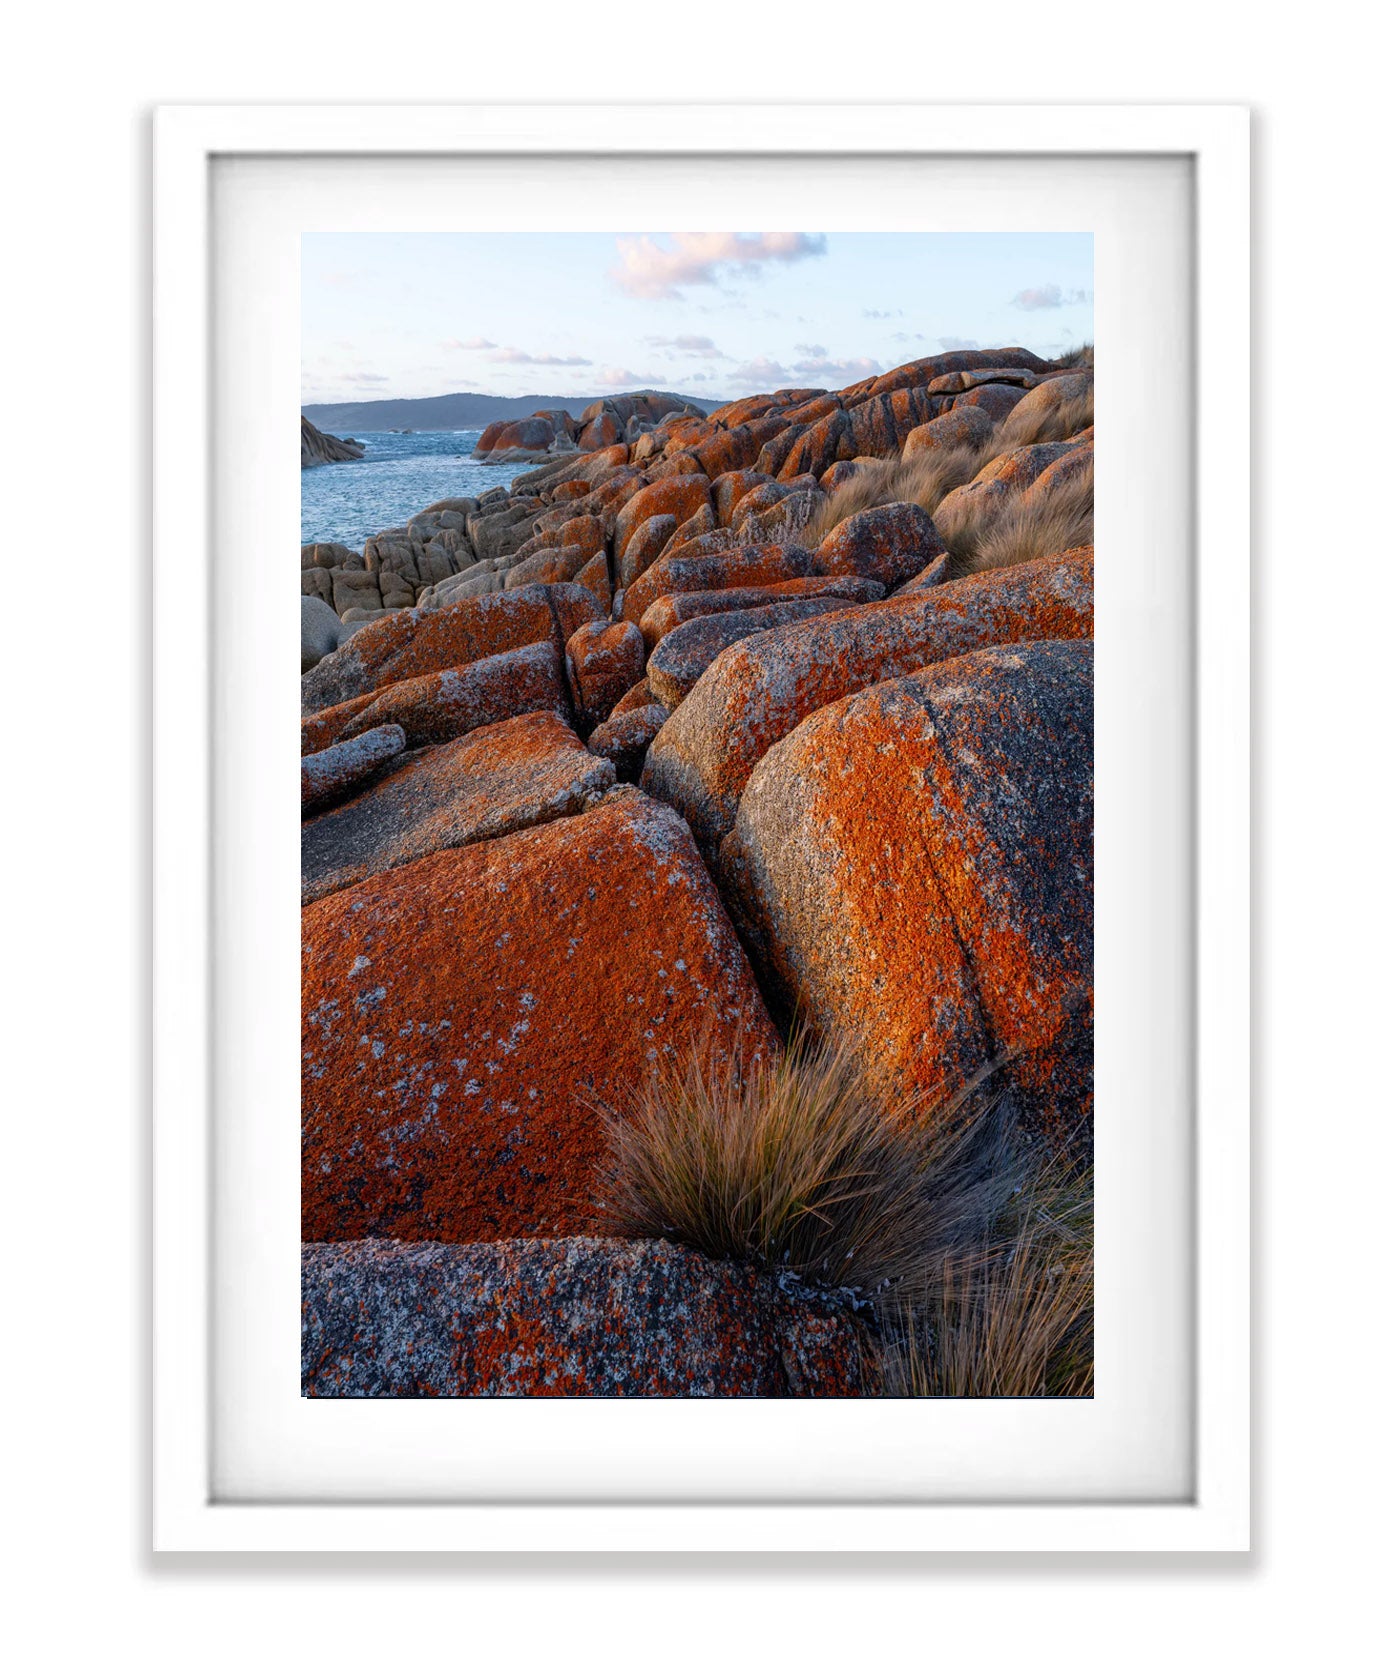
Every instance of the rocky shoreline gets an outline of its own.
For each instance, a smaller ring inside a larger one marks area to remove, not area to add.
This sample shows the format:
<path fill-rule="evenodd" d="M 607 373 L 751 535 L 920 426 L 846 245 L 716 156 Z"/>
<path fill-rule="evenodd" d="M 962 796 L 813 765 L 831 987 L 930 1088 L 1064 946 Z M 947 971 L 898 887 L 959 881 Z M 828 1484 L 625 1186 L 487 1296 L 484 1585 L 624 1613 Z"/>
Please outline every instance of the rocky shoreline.
<path fill-rule="evenodd" d="M 839 1307 L 675 1245 L 610 1237 L 598 1221 L 599 1113 L 704 1040 L 749 1059 L 773 1056 L 794 1023 L 855 1039 L 871 1077 L 940 1096 L 995 1062 L 1027 1133 L 1086 1148 L 1092 1125 L 1093 747 L 1092 367 L 1011 348 L 926 358 L 839 391 L 781 390 L 698 412 L 659 412 L 648 392 L 487 428 L 477 449 L 484 459 L 545 459 L 498 491 L 439 502 L 354 550 L 326 542 L 303 547 L 304 1390 L 309 1394 L 828 1394 L 869 1392 L 861 1325 Z"/>

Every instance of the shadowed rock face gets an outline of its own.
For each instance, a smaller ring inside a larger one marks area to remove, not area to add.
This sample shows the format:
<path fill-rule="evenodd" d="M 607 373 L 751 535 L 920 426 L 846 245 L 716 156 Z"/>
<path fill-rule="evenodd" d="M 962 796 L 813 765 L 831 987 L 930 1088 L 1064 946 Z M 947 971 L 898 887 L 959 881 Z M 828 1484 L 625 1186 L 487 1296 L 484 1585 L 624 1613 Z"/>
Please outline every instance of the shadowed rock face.
<path fill-rule="evenodd" d="M 330 463 L 358 460 L 364 456 L 365 446 L 355 440 L 338 438 L 322 432 L 302 415 L 301 420 L 301 468 Z"/>
<path fill-rule="evenodd" d="M 640 777 L 647 751 L 669 714 L 668 708 L 654 701 L 647 690 L 644 698 L 633 704 L 619 703 L 613 714 L 594 730 L 588 740 L 588 750 L 605 758 L 613 765 L 619 781 L 634 783 Z M 637 686 L 645 691 L 646 684 Z"/>
<path fill-rule="evenodd" d="M 860 1393 L 861 1338 L 851 1318 L 813 1294 L 781 1288 L 774 1280 L 663 1242 L 572 1238 L 455 1245 L 374 1241 L 305 1245 L 302 1260 L 302 1393 L 314 1397 L 840 1397 Z"/>
<path fill-rule="evenodd" d="M 1088 641 L 1026 643 L 971 653 L 877 686 L 817 711 L 766 755 L 749 782 L 722 854 L 753 945 L 768 976 L 819 1030 L 850 1031 L 871 1071 L 905 1093 L 952 1094 L 989 1062 L 1004 1056 L 1026 1120 L 1050 1133 L 1069 1134 L 1089 1117 L 1093 1053 L 1086 1021 L 1093 980 L 1093 647 Z"/>
<path fill-rule="evenodd" d="M 302 826 L 302 897 L 305 904 L 356 884 L 370 876 L 439 851 L 507 834 L 581 811 L 614 785 L 612 765 L 587 751 L 572 730 L 553 713 L 541 711 L 479 729 L 457 740 L 419 753 L 357 797 Z M 319 756 L 350 752 L 380 735 L 397 734 L 399 751 L 404 743 L 401 730 L 375 730 Z"/>
<path fill-rule="evenodd" d="M 301 767 L 302 813 L 340 798 L 376 773 L 405 750 L 406 742 L 404 731 L 396 725 L 385 725 L 365 732 L 348 741 L 303 758 Z"/>
<path fill-rule="evenodd" d="M 344 1240 L 376 1235 L 469 1242 L 501 1236 L 590 1231 L 592 1182 L 601 1143 L 594 1102 L 617 1103 L 636 1089 L 656 1061 L 685 1054 L 701 1034 L 739 1045 L 745 1054 L 772 1053 L 778 1042 L 731 924 L 681 818 L 630 787 L 619 789 L 586 812 L 506 837 L 432 855 L 312 903 L 303 912 L 303 1234 L 309 1241 Z"/>
<path fill-rule="evenodd" d="M 761 757 L 812 712 L 860 689 L 978 647 L 1028 640 L 1090 637 L 1093 623 L 1092 549 L 984 573 L 901 598 L 842 610 L 805 623 L 762 632 L 719 654 L 667 722 L 650 749 L 641 785 L 649 792 L 675 806 L 686 818 L 703 849 L 712 852 L 733 822 L 743 790 Z"/>
<path fill-rule="evenodd" d="M 878 600 L 884 592 L 881 586 L 869 580 L 855 577 L 806 577 L 781 583 L 713 590 L 704 590 L 664 596 L 653 602 L 642 617 L 640 628 L 648 651 L 681 624 L 700 617 L 743 609 L 769 606 L 792 600 L 823 598 L 852 602 Z"/>

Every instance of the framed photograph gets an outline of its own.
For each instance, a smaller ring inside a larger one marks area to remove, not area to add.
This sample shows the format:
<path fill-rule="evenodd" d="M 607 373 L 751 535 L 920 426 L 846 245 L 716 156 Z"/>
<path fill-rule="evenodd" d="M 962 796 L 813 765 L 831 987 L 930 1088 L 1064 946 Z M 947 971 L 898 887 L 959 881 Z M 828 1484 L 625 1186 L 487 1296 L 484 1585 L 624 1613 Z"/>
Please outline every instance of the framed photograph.
<path fill-rule="evenodd" d="M 161 1551 L 1236 1551 L 1249 1547 L 1249 880 L 1248 113 L 1237 107 L 714 106 L 164 107 L 155 145 L 155 1547 Z"/>

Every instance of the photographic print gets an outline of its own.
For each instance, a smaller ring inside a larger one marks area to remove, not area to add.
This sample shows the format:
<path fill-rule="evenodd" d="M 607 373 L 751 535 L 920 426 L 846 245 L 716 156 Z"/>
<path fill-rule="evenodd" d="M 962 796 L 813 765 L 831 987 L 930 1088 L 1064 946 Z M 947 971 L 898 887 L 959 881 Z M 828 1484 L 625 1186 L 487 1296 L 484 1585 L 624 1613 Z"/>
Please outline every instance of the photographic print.
<path fill-rule="evenodd" d="M 319 233 L 302 238 L 302 1393 L 310 1398 L 1073 1398 L 1093 1395 L 1093 600 L 1094 402 L 1093 239 L 1089 233 Z"/>

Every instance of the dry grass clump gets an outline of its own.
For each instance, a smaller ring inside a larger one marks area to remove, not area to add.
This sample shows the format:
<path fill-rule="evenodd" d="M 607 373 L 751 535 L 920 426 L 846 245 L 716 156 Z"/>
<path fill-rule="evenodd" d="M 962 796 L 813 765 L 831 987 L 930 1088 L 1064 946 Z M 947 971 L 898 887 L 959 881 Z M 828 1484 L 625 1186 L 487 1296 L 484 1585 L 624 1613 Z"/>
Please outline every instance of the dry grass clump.
<path fill-rule="evenodd" d="M 1036 443 L 1065 441 L 1094 424 L 1094 393 L 1092 383 L 1088 390 L 1080 395 L 1063 399 L 1052 407 L 1025 413 L 1014 409 L 998 427 L 995 439 L 996 453 L 1001 454 Z"/>
<path fill-rule="evenodd" d="M 871 1089 L 851 1048 L 803 1039 L 780 1057 L 745 1070 L 732 1058 L 702 1054 L 660 1072 L 623 1112 L 604 1112 L 608 1147 L 599 1200 L 605 1227 L 611 1235 L 672 1240 L 719 1259 L 794 1273 L 814 1287 L 854 1289 L 865 1302 L 925 1299 L 930 1281 L 930 1257 L 961 1249 L 981 1232 L 1016 1184 L 1021 1163 L 1002 1105 L 970 1091 L 950 1104 L 890 1103 Z"/>
<path fill-rule="evenodd" d="M 1094 346 L 1092 342 L 1087 342 L 1066 351 L 1049 362 L 1049 366 L 1057 370 L 1090 369 L 1094 368 Z"/>
<path fill-rule="evenodd" d="M 907 461 L 894 456 L 865 467 L 834 490 L 803 531 L 801 542 L 813 549 L 844 520 L 871 508 L 897 503 L 916 503 L 932 516 L 949 490 L 968 482 L 998 453 L 994 444 L 978 448 L 964 446 L 920 452 Z"/>
<path fill-rule="evenodd" d="M 945 1252 L 923 1299 L 906 1301 L 901 1319 L 889 1327 L 882 1345 L 881 1376 L 885 1394 L 892 1397 L 1080 1397 L 1092 1395 L 1094 1376 L 1093 1171 L 1051 1160 L 1037 1165 L 979 1246 Z"/>
<path fill-rule="evenodd" d="M 1033 486 L 998 499 L 988 497 L 950 505 L 938 522 L 939 534 L 953 558 L 952 576 L 961 576 L 1061 553 L 1094 542 L 1094 474 L 1092 460 L 1081 474 L 1039 492 Z"/>
<path fill-rule="evenodd" d="M 1092 1174 L 1080 1164 L 1037 1157 L 984 1076 L 948 1104 L 882 1101 L 866 1082 L 853 1049 L 807 1038 L 771 1062 L 744 1069 L 735 1058 L 700 1055 L 660 1073 L 623 1112 L 604 1111 L 608 1149 L 599 1204 L 607 1233 L 630 1238 L 665 1238 L 720 1259 L 796 1275 L 811 1286 L 851 1291 L 876 1338 L 868 1381 L 873 1392 L 895 1397 L 1089 1395 L 1093 1380 Z"/>
<path fill-rule="evenodd" d="M 832 492 L 795 539 L 813 549 L 844 520 L 871 508 L 899 502 L 916 503 L 933 517 L 950 490 L 971 481 L 991 460 L 1034 443 L 1066 441 L 1094 424 L 1094 396 L 1092 386 L 1088 391 L 1037 412 L 1009 414 L 995 429 L 989 443 L 978 447 L 959 446 L 921 451 L 908 460 L 894 456 L 866 465 Z M 1066 367 L 1092 364 L 1092 348 L 1087 350 L 1088 364 L 1065 362 Z"/>

